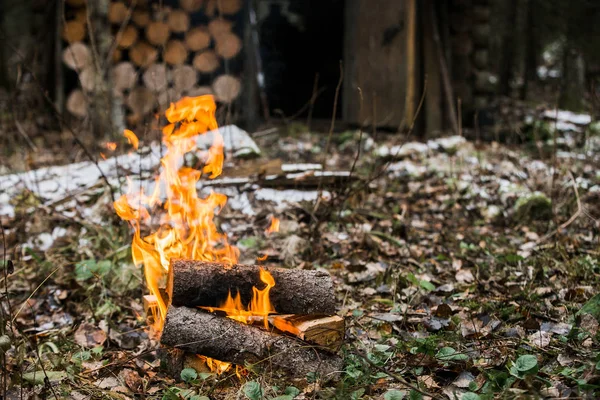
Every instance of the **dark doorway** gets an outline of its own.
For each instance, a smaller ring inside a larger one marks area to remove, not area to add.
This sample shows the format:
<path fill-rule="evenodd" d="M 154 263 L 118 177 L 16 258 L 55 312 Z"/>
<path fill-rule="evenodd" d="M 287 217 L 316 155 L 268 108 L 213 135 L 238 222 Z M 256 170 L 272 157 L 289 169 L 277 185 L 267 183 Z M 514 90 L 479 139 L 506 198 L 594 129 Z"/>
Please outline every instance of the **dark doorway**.
<path fill-rule="evenodd" d="M 318 95 L 312 110 L 312 118 L 331 118 L 332 114 L 336 87 L 340 76 L 339 64 L 343 57 L 344 0 L 260 0 L 258 4 L 259 27 L 261 51 L 265 76 L 265 85 L 271 114 L 275 116 L 279 114 L 288 117 L 292 116 L 303 117 L 309 114 L 308 104 L 313 94 L 316 78 L 316 91 Z M 339 103 L 337 113 L 339 119 L 341 106 Z"/>

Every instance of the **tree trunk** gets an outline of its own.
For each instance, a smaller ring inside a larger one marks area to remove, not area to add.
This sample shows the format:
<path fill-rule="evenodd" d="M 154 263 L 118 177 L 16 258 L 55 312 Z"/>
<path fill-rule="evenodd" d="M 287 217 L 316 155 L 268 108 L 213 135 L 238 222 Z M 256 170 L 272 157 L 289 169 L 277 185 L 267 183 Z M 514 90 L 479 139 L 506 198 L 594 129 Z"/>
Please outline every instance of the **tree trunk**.
<path fill-rule="evenodd" d="M 91 104 L 90 111 L 90 119 L 93 133 L 96 138 L 103 138 L 110 139 L 117 134 L 113 112 L 111 84 L 110 79 L 110 55 L 112 40 L 113 40 L 108 20 L 109 0 L 88 1 L 88 9 L 92 26 L 90 32 L 92 47 L 93 62 L 96 72 L 94 90 L 90 97 Z"/>
<path fill-rule="evenodd" d="M 506 13 L 505 30 L 502 48 L 502 53 L 499 77 L 499 94 L 506 96 L 510 96 L 511 92 L 511 82 L 513 78 L 515 49 L 515 27 L 517 20 L 517 14 L 518 0 L 511 0 L 507 3 L 508 9 Z"/>

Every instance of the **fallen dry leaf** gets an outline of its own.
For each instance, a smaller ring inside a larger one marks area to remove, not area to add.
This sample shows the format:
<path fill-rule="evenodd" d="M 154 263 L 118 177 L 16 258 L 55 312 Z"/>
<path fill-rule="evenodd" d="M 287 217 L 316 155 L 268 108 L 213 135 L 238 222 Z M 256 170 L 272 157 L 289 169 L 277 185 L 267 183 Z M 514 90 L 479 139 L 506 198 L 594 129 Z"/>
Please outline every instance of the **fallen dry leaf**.
<path fill-rule="evenodd" d="M 89 323 L 82 323 L 75 333 L 74 338 L 77 344 L 83 347 L 88 348 L 92 348 L 101 345 L 106 341 L 107 337 L 106 333 L 104 331 Z"/>

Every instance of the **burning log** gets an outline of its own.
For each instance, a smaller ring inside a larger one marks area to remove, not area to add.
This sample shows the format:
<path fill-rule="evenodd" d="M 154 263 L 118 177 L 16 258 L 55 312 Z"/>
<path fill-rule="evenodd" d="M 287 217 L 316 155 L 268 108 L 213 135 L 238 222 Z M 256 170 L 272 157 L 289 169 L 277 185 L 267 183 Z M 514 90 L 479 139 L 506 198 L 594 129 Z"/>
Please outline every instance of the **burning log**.
<path fill-rule="evenodd" d="M 239 291 L 242 301 L 246 304 L 250 302 L 253 294 L 253 287 L 264 287 L 259 275 L 261 266 L 235 264 L 228 269 L 222 264 L 193 260 L 177 259 L 172 260 L 167 282 L 167 291 L 172 305 L 192 307 L 196 306 L 217 307 L 228 297 L 230 289 Z M 273 276 L 276 283 L 270 292 L 270 300 L 277 313 L 285 314 L 335 314 L 335 299 L 332 280 L 328 273 L 319 271 L 263 267 Z"/>
<path fill-rule="evenodd" d="M 333 378 L 343 368 L 343 360 L 337 355 L 321 351 L 316 347 L 309 347 L 305 343 L 292 338 L 271 333 L 254 326 L 242 324 L 231 319 L 207 313 L 197 309 L 171 306 L 168 310 L 161 338 L 161 344 L 184 350 L 189 353 L 200 354 L 220 360 L 240 365 L 255 364 L 260 367 L 284 370 L 294 376 L 299 377 L 304 377 L 311 372 L 319 374 L 322 378 L 329 379 Z"/>

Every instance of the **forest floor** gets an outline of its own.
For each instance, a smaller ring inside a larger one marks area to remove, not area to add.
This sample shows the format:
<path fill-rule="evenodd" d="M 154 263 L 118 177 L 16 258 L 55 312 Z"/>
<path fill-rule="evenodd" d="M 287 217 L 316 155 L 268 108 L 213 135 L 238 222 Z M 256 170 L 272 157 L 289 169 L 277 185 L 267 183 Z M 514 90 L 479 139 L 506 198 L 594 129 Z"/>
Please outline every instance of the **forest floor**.
<path fill-rule="evenodd" d="M 381 136 L 374 139 L 358 132 L 336 133 L 327 149 L 327 134 L 310 134 L 293 129 L 259 136 L 256 140 L 263 152 L 259 160 L 232 159 L 224 173 L 261 174 L 262 162 L 325 163 L 328 170 L 352 171 L 353 181 L 324 187 L 330 196 L 317 206 L 311 201 L 260 202 L 251 192 L 248 199 L 254 210 L 251 216 L 239 207 L 225 207 L 217 221 L 241 251 L 241 262 L 251 263 L 262 254 L 270 255 L 265 264 L 329 271 L 333 277 L 341 316 L 346 318 L 345 342 L 340 351 L 346 363 L 339 379 L 327 382 L 313 379 L 289 380 L 273 371 L 216 374 L 185 372 L 184 381 L 161 370 L 154 351 L 158 342 L 149 338 L 142 305 L 143 279 L 140 269 L 131 263 L 129 227 L 115 215 L 109 196 L 101 190 L 85 197 L 67 212 L 43 205 L 26 193 L 13 201 L 15 216 L 2 218 L 6 259 L 3 286 L 2 369 L 8 385 L 7 399 L 45 398 L 192 399 L 384 399 L 419 398 L 482 399 L 503 397 L 598 398 L 600 394 L 600 245 L 600 136 L 590 136 L 582 148 L 567 144 L 506 146 L 495 143 L 477 144 L 455 137 L 422 143 Z M 281 219 L 280 232 L 266 237 L 264 231 L 270 213 Z"/>

